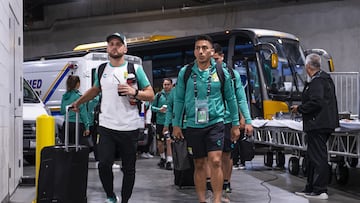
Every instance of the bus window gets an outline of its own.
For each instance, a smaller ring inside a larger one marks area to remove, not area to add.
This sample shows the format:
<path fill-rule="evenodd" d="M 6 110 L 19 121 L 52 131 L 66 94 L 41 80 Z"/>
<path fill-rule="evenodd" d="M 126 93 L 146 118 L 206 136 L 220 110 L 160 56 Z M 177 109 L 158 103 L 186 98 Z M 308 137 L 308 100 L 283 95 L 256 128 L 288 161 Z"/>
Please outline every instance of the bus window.
<path fill-rule="evenodd" d="M 253 44 L 249 37 L 237 36 L 235 42 L 234 52 L 234 56 L 243 57 L 251 57 L 255 55 L 254 45 Z"/>
<path fill-rule="evenodd" d="M 234 60 L 234 68 L 240 75 L 241 81 L 246 93 L 247 99 L 248 97 L 249 106 L 251 107 L 250 110 L 252 118 L 263 118 L 263 112 L 261 92 L 259 82 L 259 78 L 258 76 L 256 62 L 251 60 L 244 59 L 244 58 L 240 59 L 238 59 Z"/>
<path fill-rule="evenodd" d="M 263 43 L 271 43 L 277 48 L 279 60 L 278 65 L 276 69 L 271 70 L 272 74 L 272 82 L 266 85 L 272 89 L 272 93 L 285 92 L 302 92 L 304 86 L 305 76 L 306 74 L 304 70 L 304 60 L 305 58 L 302 50 L 297 41 L 289 39 L 282 39 L 274 37 L 263 37 L 258 40 Z M 261 54 L 262 60 L 266 65 L 266 54 Z M 285 89 L 285 83 L 291 84 L 291 89 Z"/>
<path fill-rule="evenodd" d="M 261 50 L 260 53 L 261 59 L 260 57 L 260 62 L 261 62 L 263 66 L 262 67 L 264 71 L 264 75 L 265 83 L 269 90 L 270 88 L 271 90 L 272 85 L 273 86 L 275 85 L 272 83 L 276 82 L 274 80 L 277 74 L 275 70 L 271 68 L 271 52 L 268 50 Z"/>

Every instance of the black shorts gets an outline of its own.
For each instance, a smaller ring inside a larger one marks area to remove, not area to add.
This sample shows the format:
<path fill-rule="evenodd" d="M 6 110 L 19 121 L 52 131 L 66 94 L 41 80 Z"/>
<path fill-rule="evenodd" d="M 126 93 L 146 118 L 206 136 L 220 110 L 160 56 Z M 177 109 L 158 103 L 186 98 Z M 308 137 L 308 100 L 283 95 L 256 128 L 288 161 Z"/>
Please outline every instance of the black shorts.
<path fill-rule="evenodd" d="M 226 124 L 225 123 L 224 138 L 224 145 L 223 152 L 231 152 L 234 148 L 234 142 L 231 141 L 231 132 L 232 124 L 230 123 Z"/>
<path fill-rule="evenodd" d="M 172 127 L 170 124 L 169 128 L 168 126 L 169 132 L 168 136 L 170 137 L 165 137 L 165 134 L 164 136 L 163 131 L 164 125 L 157 124 L 156 127 L 156 139 L 159 141 L 165 142 L 163 141 L 167 140 L 165 139 L 172 138 Z"/>
<path fill-rule="evenodd" d="M 224 124 L 222 123 L 216 123 L 216 124 L 209 126 L 205 128 L 192 128 L 188 127 L 184 136 L 187 142 L 189 155 L 192 155 L 194 159 L 199 158 L 207 157 L 208 152 L 213 151 L 222 151 L 222 150 L 224 146 Z"/>
<path fill-rule="evenodd" d="M 162 141 L 166 141 L 165 140 L 164 136 L 162 132 L 164 127 L 164 125 L 158 124 L 156 124 L 156 140 L 164 142 Z"/>

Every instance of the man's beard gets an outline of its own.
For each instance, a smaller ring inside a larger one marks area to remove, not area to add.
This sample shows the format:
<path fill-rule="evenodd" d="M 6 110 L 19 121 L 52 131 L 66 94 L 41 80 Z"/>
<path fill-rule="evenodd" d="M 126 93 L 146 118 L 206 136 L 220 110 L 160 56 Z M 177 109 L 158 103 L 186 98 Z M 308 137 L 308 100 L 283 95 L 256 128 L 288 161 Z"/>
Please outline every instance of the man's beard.
<path fill-rule="evenodd" d="M 122 57 L 123 57 L 124 54 L 115 54 L 117 55 L 109 53 L 109 57 L 113 58 L 114 59 L 118 59 Z"/>

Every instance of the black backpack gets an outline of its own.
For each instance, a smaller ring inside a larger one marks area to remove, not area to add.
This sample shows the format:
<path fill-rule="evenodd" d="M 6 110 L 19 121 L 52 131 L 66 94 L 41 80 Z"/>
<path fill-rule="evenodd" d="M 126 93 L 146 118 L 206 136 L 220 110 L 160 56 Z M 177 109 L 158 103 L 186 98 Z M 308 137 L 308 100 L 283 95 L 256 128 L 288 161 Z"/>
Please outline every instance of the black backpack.
<path fill-rule="evenodd" d="M 156 100 L 156 107 L 158 104 L 158 102 L 160 98 L 163 94 L 161 91 L 157 93 L 155 98 L 154 103 Z M 152 123 L 156 123 L 156 112 L 152 111 L 151 122 Z"/>

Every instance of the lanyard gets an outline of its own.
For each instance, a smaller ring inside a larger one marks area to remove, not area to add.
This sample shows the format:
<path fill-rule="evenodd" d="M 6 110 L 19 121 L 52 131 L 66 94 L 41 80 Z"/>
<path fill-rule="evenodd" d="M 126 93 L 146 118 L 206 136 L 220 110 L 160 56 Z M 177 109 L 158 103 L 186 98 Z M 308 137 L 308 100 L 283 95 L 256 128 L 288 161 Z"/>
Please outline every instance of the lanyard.
<path fill-rule="evenodd" d="M 207 81 L 207 100 L 210 95 L 211 85 L 211 75 L 209 70 L 209 75 Z M 195 74 L 193 74 L 192 79 L 193 77 L 194 89 L 195 98 L 197 98 L 198 93 L 197 86 L 197 81 L 196 79 L 197 75 Z"/>

